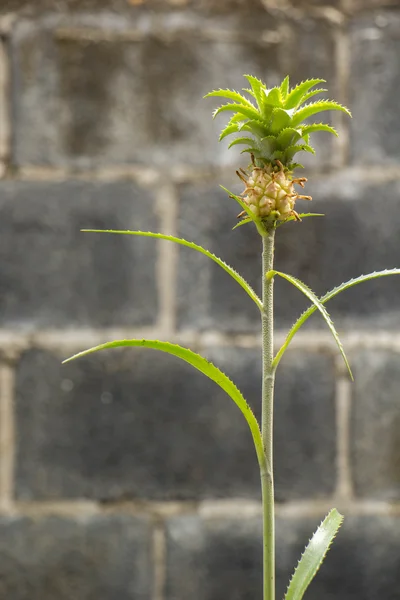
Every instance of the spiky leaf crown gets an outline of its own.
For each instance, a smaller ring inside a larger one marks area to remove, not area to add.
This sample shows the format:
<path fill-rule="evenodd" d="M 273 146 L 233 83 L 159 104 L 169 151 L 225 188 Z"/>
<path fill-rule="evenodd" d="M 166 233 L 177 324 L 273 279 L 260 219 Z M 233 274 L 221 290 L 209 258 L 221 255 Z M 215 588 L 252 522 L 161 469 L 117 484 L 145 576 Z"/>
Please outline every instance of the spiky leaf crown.
<path fill-rule="evenodd" d="M 263 166 L 278 160 L 291 171 L 300 164 L 292 162 L 294 157 L 298 152 L 304 151 L 315 154 L 315 150 L 309 144 L 310 133 L 321 131 L 326 131 L 338 135 L 334 128 L 324 123 L 303 124 L 306 119 L 321 112 L 329 110 L 339 110 L 351 116 L 348 109 L 336 102 L 328 100 L 323 100 L 307 103 L 309 99 L 326 90 L 321 88 L 312 89 L 317 85 L 326 81 L 322 79 L 311 79 L 304 81 L 290 90 L 288 75 L 279 86 L 268 89 L 263 82 L 251 75 L 244 75 L 251 87 L 242 89 L 253 98 L 255 104 L 238 92 L 226 89 L 214 90 L 204 97 L 222 97 L 232 101 L 217 108 L 213 114 L 213 119 L 221 112 L 230 111 L 234 113 L 226 127 L 221 131 L 220 140 L 231 134 L 245 132 L 247 136 L 235 138 L 228 147 L 240 144 L 247 146 L 243 151 L 253 154 L 259 164 Z"/>

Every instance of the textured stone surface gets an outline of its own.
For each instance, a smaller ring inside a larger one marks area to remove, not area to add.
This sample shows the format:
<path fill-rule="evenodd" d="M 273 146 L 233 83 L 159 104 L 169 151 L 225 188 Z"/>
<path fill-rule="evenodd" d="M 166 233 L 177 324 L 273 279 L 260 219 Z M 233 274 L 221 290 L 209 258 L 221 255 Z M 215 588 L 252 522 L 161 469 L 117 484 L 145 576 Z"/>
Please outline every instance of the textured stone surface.
<path fill-rule="evenodd" d="M 400 384 L 400 354 L 377 350 L 359 352 L 352 360 L 355 372 L 355 384 L 352 408 L 352 422 L 351 437 L 353 474 L 357 496 L 391 500 L 400 500 L 400 408 L 398 392 Z"/>
<path fill-rule="evenodd" d="M 115 499 L 127 497 L 156 499 L 224 497 L 260 497 L 258 468 L 250 434 L 237 408 L 217 386 L 185 364 L 159 353 L 133 350 L 105 353 L 61 367 L 59 357 L 37 349 L 25 353 L 17 368 L 17 495 L 22 499 L 76 497 Z M 334 467 L 335 431 L 334 420 L 332 366 L 328 359 L 314 355 L 307 357 L 294 353 L 288 355 L 277 382 L 276 443 L 277 499 L 285 501 L 305 496 L 324 497 L 332 491 L 335 479 Z M 206 356 L 233 378 L 259 416 L 260 363 L 258 350 L 222 349 L 206 350 Z"/>
<path fill-rule="evenodd" d="M 334 491 L 336 480 L 335 455 L 336 441 L 336 429 L 334 396 L 335 392 L 334 367 L 331 357 L 320 354 L 297 351 L 288 353 L 283 359 L 277 374 L 275 402 L 275 431 L 274 435 L 275 487 L 277 501 L 284 501 L 328 496 Z"/>
<path fill-rule="evenodd" d="M 134 162 L 169 166 L 178 162 L 196 165 L 233 163 L 235 154 L 227 151 L 227 143 L 218 145 L 218 135 L 225 122 L 223 116 L 214 123 L 211 118 L 212 109 L 219 104 L 217 100 L 203 100 L 204 93 L 219 87 L 240 88 L 246 85 L 242 73 L 253 73 L 275 85 L 287 71 L 294 77 L 293 83 L 310 75 L 310 57 L 318 75 L 332 81 L 331 94 L 334 79 L 331 58 L 333 50 L 332 34 L 326 25 L 307 20 L 290 28 L 282 38 L 277 30 L 277 21 L 263 10 L 259 13 L 232 13 L 227 22 L 225 16 L 199 23 L 194 16 L 190 18 L 162 20 L 163 38 L 157 37 L 154 23 L 143 15 L 132 24 L 122 16 L 104 15 L 99 23 L 87 17 L 73 22 L 55 16 L 44 18 L 39 26 L 35 21 L 22 21 L 16 26 L 12 41 L 14 89 L 13 93 L 15 132 L 12 157 L 16 164 L 72 165 L 81 168 L 97 165 Z M 244 18 L 248 28 L 260 28 L 254 35 L 255 41 L 243 40 Z M 322 151 L 319 161 L 330 162 L 331 148 L 328 143 Z M 222 30 L 219 40 L 211 39 L 218 27 Z M 215 29 L 213 34 L 201 34 L 205 29 Z M 225 40 L 225 33 L 234 38 Z"/>
<path fill-rule="evenodd" d="M 169 520 L 167 531 L 167 571 L 166 600 L 180 600 L 189 597 L 195 597 L 199 600 L 216 600 L 225 594 L 234 600 L 256 597 L 262 588 L 262 543 L 261 536 L 262 526 L 261 519 L 228 520 L 224 519 L 204 520 L 194 516 L 186 516 Z"/>
<path fill-rule="evenodd" d="M 358 11 L 362 12 L 366 12 L 368 10 L 387 8 L 393 7 L 398 9 L 398 0 L 341 0 L 344 7 L 346 13 L 354 13 Z"/>
<path fill-rule="evenodd" d="M 168 524 L 168 555 L 167 600 L 178 600 L 193 596 L 202 600 L 216 600 L 226 594 L 235 600 L 255 597 L 261 593 L 262 586 L 261 565 L 262 546 L 261 539 L 262 519 L 240 519 L 239 513 L 237 520 L 204 520 L 189 516 L 171 519 Z M 397 517 L 367 517 L 361 518 L 347 517 L 332 547 L 327 558 L 307 592 L 309 600 L 341 598 L 341 600 L 379 600 L 383 597 L 395 600 L 399 583 L 399 573 L 398 538 L 400 531 Z M 307 542 L 323 517 L 308 519 L 277 518 L 277 597 L 283 597 L 291 575 Z M 187 576 L 182 579 L 182 571 Z"/>
<path fill-rule="evenodd" d="M 400 50 L 400 38 L 398 34 L 400 23 L 400 15 L 398 11 L 385 11 L 354 18 L 351 30 L 351 73 L 350 104 L 353 114 L 351 134 L 351 158 L 354 163 L 359 164 L 380 165 L 398 163 L 400 156 L 400 131 L 396 116 L 397 98 L 400 92 L 400 72 L 398 61 Z M 368 93 L 361 92 L 368 89 Z"/>
<path fill-rule="evenodd" d="M 209 380 L 178 359 L 148 350 L 132 350 L 121 353 L 117 351 L 105 353 L 64 366 L 60 366 L 60 357 L 36 350 L 24 354 L 18 369 L 17 403 L 18 439 L 17 468 L 17 494 L 21 498 L 91 497 L 109 499 L 127 498 L 182 499 L 235 496 L 251 497 L 259 495 L 259 475 L 250 433 L 237 408 L 224 392 Z M 255 366 L 245 359 L 239 363 L 239 354 L 235 352 L 236 380 L 253 387 Z M 219 357 L 223 365 L 228 359 L 221 350 Z"/>
<path fill-rule="evenodd" d="M 302 223 L 289 223 L 279 229 L 276 238 L 275 260 L 277 269 L 298 277 L 320 295 L 347 280 L 377 270 L 396 267 L 400 264 L 400 252 L 397 240 L 400 233 L 400 222 L 397 217 L 397 206 L 400 196 L 400 184 L 395 181 L 376 183 L 355 178 L 343 172 L 342 177 L 313 178 L 307 185 L 306 193 L 313 195 L 312 211 L 325 214 L 325 217 L 305 219 Z M 181 236 L 207 247 L 239 271 L 260 294 L 260 240 L 249 224 L 231 232 L 237 212 L 236 203 L 220 191 L 216 181 L 202 186 L 184 186 L 181 192 L 181 201 L 179 230 Z M 258 309 L 232 279 L 218 267 L 203 257 L 182 248 L 179 257 L 179 290 L 178 303 L 181 328 L 217 329 L 231 331 L 259 331 Z M 359 285 L 341 294 L 329 303 L 329 309 L 336 323 L 343 328 L 347 326 L 369 328 L 373 317 L 375 325 L 392 328 L 400 316 L 397 303 L 392 299 L 400 296 L 400 277 L 389 277 Z M 286 281 L 276 280 L 275 313 L 278 326 L 290 326 L 308 303 L 301 293 Z M 309 321 L 315 327 L 325 327 L 324 321 L 317 314 Z M 243 189 L 231 181 L 222 182 L 235 191 Z M 298 202 L 297 211 L 309 210 L 304 201 Z"/>
<path fill-rule="evenodd" d="M 157 247 L 154 241 L 79 232 L 81 228 L 134 228 L 134 224 L 140 222 L 140 227 L 145 230 L 159 228 L 152 209 L 153 199 L 149 193 L 130 183 L 96 183 L 65 181 L 60 183 L 4 182 L 0 184 L 0 324 L 4 327 L 26 328 L 150 324 L 154 322 L 158 306 L 155 277 L 155 264 Z"/>
<path fill-rule="evenodd" d="M 59 11 L 77 11 L 102 9 L 128 12 L 127 8 L 136 9 L 177 9 L 188 8 L 201 12 L 206 10 L 213 13 L 230 12 L 248 12 L 252 11 L 259 14 L 265 10 L 266 4 L 263 0 L 220 0 L 217 4 L 210 0 L 62 0 L 55 5 L 51 0 L 40 0 L 33 5 L 29 0 L 2 0 L 0 7 L 0 14 L 23 9 L 28 9 L 32 13 L 46 10 Z M 296 3 L 306 7 L 321 7 L 321 0 L 302 0 Z M 338 7 L 341 0 L 324 0 L 322 5 Z M 383 3 L 378 1 L 378 5 Z"/>
<path fill-rule="evenodd" d="M 151 527 L 146 519 L 120 516 L 85 517 L 74 520 L 60 517 L 35 518 L 21 517 L 1 517 L 0 522 L 0 597 L 16 600 L 72 600 L 87 600 L 100 597 L 106 600 L 131 600 L 139 598 L 151 599 L 152 581 L 151 544 Z"/>

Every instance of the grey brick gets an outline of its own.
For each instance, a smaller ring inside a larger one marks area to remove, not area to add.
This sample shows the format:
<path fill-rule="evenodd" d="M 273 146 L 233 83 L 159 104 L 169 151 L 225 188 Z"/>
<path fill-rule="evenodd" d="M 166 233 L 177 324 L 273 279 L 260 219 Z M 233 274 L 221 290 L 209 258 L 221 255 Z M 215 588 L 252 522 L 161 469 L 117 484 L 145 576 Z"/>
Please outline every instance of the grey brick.
<path fill-rule="evenodd" d="M 285 356 L 277 372 L 275 392 L 274 423 L 274 460 L 276 501 L 284 502 L 307 498 L 323 498 L 328 496 L 334 491 L 336 478 L 335 456 L 336 444 L 335 400 L 335 377 L 333 359 L 325 354 L 300 351 L 289 351 Z M 260 393 L 261 369 L 260 350 L 224 350 L 222 356 L 220 350 L 207 350 L 207 356 L 235 381 L 243 392 L 260 421 L 261 403 Z"/>
<path fill-rule="evenodd" d="M 313 497 L 327 497 L 334 491 L 336 479 L 335 452 L 336 446 L 335 391 L 335 380 L 334 367 L 332 358 L 323 354 L 290 351 L 283 359 L 277 374 L 275 398 L 274 437 L 275 487 L 277 500 L 282 502 Z"/>
<path fill-rule="evenodd" d="M 151 599 L 152 579 L 151 550 L 151 527 L 146 519 L 120 515 L 116 516 L 81 517 L 75 520 L 62 517 L 1 517 L 0 522 L 0 569 L 1 585 L 0 596 L 2 600 L 11 597 L 15 600 L 71 600 L 93 600 L 99 597 L 109 600 Z"/>
<path fill-rule="evenodd" d="M 168 523 L 167 552 L 168 565 L 166 595 L 167 600 L 180 600 L 190 595 L 203 600 L 216 600 L 225 594 L 234 599 L 253 598 L 262 593 L 262 564 L 261 519 L 242 519 L 239 512 L 237 519 L 215 520 L 205 520 L 192 516 L 171 519 Z M 369 517 L 350 517 L 346 519 L 324 563 L 307 592 L 307 597 L 311 600 L 322 598 L 348 600 L 363 598 L 367 600 L 379 600 L 383 597 L 394 600 L 400 583 L 398 547 L 399 521 L 396 517 Z M 277 598 L 282 597 L 301 554 L 323 516 L 318 519 L 302 518 L 277 519 Z"/>
<path fill-rule="evenodd" d="M 3 327 L 26 328 L 82 326 L 143 325 L 153 323 L 157 312 L 157 298 L 155 278 L 156 245 L 148 241 L 119 236 L 81 233 L 80 229 L 85 227 L 102 228 L 133 228 L 138 221 L 144 230 L 159 228 L 153 210 L 154 200 L 148 192 L 130 183 L 96 183 L 65 181 L 59 183 L 3 182 L 0 186 L 0 323 Z"/>
<path fill-rule="evenodd" d="M 133 498 L 167 499 L 189 499 L 215 497 L 260 498 L 259 472 L 250 434 L 237 408 L 215 384 L 176 359 L 157 353 L 133 350 L 104 353 L 63 366 L 58 355 L 33 349 L 24 354 L 17 368 L 16 416 L 17 425 L 16 490 L 19 499 L 83 497 L 104 499 Z M 293 353 L 289 355 L 277 383 L 276 444 L 277 498 L 285 501 L 304 495 L 320 497 L 329 493 L 334 484 L 333 461 L 334 446 L 333 389 L 331 366 L 325 358 L 311 355 L 309 361 Z M 255 350 L 225 349 L 206 349 L 206 355 L 236 382 L 259 416 L 261 372 L 259 352 Z M 312 377 L 306 373 L 306 367 L 312 371 Z"/>
<path fill-rule="evenodd" d="M 400 422 L 400 408 L 398 392 L 400 383 L 400 354 L 379 350 L 359 352 L 353 359 L 355 378 L 354 395 L 352 407 L 351 434 L 351 453 L 355 488 L 357 496 L 389 500 L 400 500 L 400 442 L 399 438 Z"/>
<path fill-rule="evenodd" d="M 373 14 L 368 14 L 354 18 L 351 30 L 351 92 L 349 104 L 354 116 L 351 126 L 351 157 L 354 164 L 380 165 L 398 163 L 400 156 L 400 127 L 396 118 L 397 104 L 396 99 L 400 92 L 400 71 L 398 67 L 398 58 L 400 51 L 400 39 L 398 35 L 400 24 L 400 13 L 393 11 L 386 11 Z"/>
<path fill-rule="evenodd" d="M 180 163 L 203 165 L 232 163 L 235 155 L 227 150 L 227 143 L 218 144 L 218 136 L 225 119 L 212 122 L 211 113 L 218 100 L 202 100 L 205 93 L 219 87 L 242 88 L 245 84 L 242 74 L 252 72 L 274 85 L 288 72 L 297 80 L 309 76 L 311 57 L 315 73 L 332 81 L 334 77 L 332 61 L 333 41 L 329 28 L 310 20 L 294 25 L 290 35 L 279 43 L 261 44 L 257 37 L 266 29 L 276 37 L 277 21 L 264 11 L 255 13 L 233 12 L 227 23 L 224 16 L 203 21 L 200 17 L 186 18 L 184 30 L 177 29 L 176 20 L 160 18 L 161 28 L 171 38 L 167 41 L 147 34 L 142 41 L 129 41 L 126 36 L 132 26 L 127 18 L 104 16 L 99 20 L 73 21 L 76 32 L 68 37 L 60 35 L 60 27 L 70 24 L 65 19 L 49 17 L 38 22 L 23 20 L 16 26 L 12 41 L 13 71 L 13 110 L 15 131 L 12 160 L 18 165 L 29 164 L 71 165 L 80 169 L 97 165 L 135 162 L 165 166 Z M 249 32 L 256 28 L 253 42 L 214 41 L 200 36 L 203 29 L 220 27 L 231 34 L 242 34 L 246 22 Z M 79 37 L 87 26 L 97 29 L 97 35 L 92 40 Z M 322 150 L 321 163 L 330 162 L 332 150 L 329 144 Z M 143 17 L 135 22 L 136 29 L 144 33 L 147 20 Z"/>
<path fill-rule="evenodd" d="M 148 350 L 104 353 L 64 366 L 60 366 L 60 357 L 38 350 L 32 350 L 24 355 L 18 368 L 17 401 L 17 430 L 18 445 L 16 475 L 18 498 L 33 498 L 87 497 L 104 499 L 133 498 L 168 499 L 186 499 L 234 496 L 250 497 L 259 495 L 259 477 L 257 463 L 250 433 L 236 406 L 215 384 L 178 359 Z M 245 360 L 240 364 L 236 352 L 237 379 L 252 387 L 254 367 Z"/>
<path fill-rule="evenodd" d="M 301 223 L 288 223 L 277 231 L 275 259 L 277 269 L 293 275 L 306 282 L 319 296 L 341 283 L 359 275 L 400 265 L 400 250 L 397 242 L 400 226 L 397 216 L 397 206 L 400 195 L 400 184 L 394 180 L 382 184 L 363 180 L 345 172 L 340 175 L 310 178 L 306 192 L 314 196 L 311 211 L 325 214 L 325 217 L 306 219 Z M 181 191 L 179 234 L 208 248 L 230 264 L 246 278 L 256 291 L 260 294 L 261 252 L 260 238 L 250 224 L 231 232 L 231 228 L 236 223 L 237 204 L 218 188 L 218 182 L 208 182 L 203 185 L 186 185 Z M 181 249 L 179 256 L 179 278 L 178 293 L 179 323 L 182 328 L 218 329 L 228 331 L 259 331 L 260 324 L 257 308 L 233 280 L 211 261 L 186 249 Z M 399 318 L 398 304 L 392 300 L 400 297 L 400 278 L 390 277 L 366 283 L 348 290 L 331 301 L 328 308 L 340 328 L 355 327 L 370 328 L 372 318 L 376 327 L 391 328 Z M 275 284 L 275 314 L 277 327 L 290 326 L 308 303 L 300 292 L 284 280 L 277 280 Z M 317 315 L 309 321 L 316 327 L 325 327 L 324 321 Z M 226 186 L 236 192 L 242 189 L 231 181 L 223 181 Z M 299 201 L 297 211 L 308 210 L 309 205 Z"/>
<path fill-rule="evenodd" d="M 233 600 L 260 596 L 262 592 L 262 543 L 261 534 L 262 528 L 261 519 L 239 519 L 235 520 L 217 519 L 204 520 L 195 516 L 185 516 L 178 518 L 170 519 L 167 525 L 167 567 L 166 600 L 179 600 L 189 597 L 195 597 L 199 600 L 216 600 L 226 594 Z"/>
<path fill-rule="evenodd" d="M 391 7 L 398 8 L 398 0 L 341 0 L 344 1 L 347 13 L 354 13 L 358 11 L 366 13 L 368 10 L 377 9 L 389 8 Z"/>
<path fill-rule="evenodd" d="M 233 13 L 254 12 L 260 16 L 265 10 L 265 5 L 262 0 L 222 0 L 216 4 L 211 0 L 189 0 L 179 3 L 172 0 L 142 0 L 142 2 L 133 2 L 131 7 L 123 0 L 61 0 L 56 5 L 50 0 L 39 0 L 34 5 L 28 0 L 2 0 L 0 7 L 0 13 L 19 11 L 28 9 L 30 13 L 41 13 L 45 11 L 69 12 L 76 11 L 112 10 L 119 13 L 136 14 L 140 9 L 149 10 L 178 10 L 183 8 L 194 10 L 199 13 L 208 12 L 216 14 L 225 13 Z M 305 6 L 320 7 L 320 0 L 301 0 L 300 4 Z M 323 0 L 323 6 L 338 6 L 341 0 Z M 391 3 L 387 0 L 386 4 Z"/>

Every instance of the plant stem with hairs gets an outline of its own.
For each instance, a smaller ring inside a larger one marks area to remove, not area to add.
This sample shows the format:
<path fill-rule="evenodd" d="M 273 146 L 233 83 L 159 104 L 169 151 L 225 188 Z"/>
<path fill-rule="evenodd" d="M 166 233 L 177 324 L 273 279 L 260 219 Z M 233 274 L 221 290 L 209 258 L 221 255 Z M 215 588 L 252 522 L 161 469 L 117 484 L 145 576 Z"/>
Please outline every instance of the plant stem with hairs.
<path fill-rule="evenodd" d="M 264 600 L 275 600 L 275 531 L 274 496 L 273 453 L 273 414 L 275 369 L 273 365 L 273 292 L 274 278 L 266 276 L 273 268 L 275 230 L 272 229 L 262 236 L 263 247 L 262 256 L 262 340 L 262 425 L 261 430 L 267 468 L 266 472 L 261 472 L 262 499 L 263 515 L 263 576 Z"/>

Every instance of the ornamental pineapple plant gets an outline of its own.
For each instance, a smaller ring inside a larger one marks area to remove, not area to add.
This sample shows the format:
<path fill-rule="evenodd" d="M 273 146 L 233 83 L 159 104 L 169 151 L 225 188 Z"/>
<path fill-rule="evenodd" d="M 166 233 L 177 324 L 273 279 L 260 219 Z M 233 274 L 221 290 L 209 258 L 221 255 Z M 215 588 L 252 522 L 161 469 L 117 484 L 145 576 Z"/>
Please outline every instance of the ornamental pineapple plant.
<path fill-rule="evenodd" d="M 328 90 L 321 88 L 313 89 L 316 85 L 326 82 L 322 79 L 308 79 L 290 90 L 288 75 L 279 86 L 268 89 L 256 76 L 244 75 L 251 87 L 241 90 L 250 96 L 251 100 L 239 92 L 227 89 L 214 90 L 205 97 L 221 97 L 232 101 L 217 108 L 213 114 L 214 118 L 221 113 L 229 111 L 234 113 L 220 135 L 220 140 L 233 134 L 245 134 L 235 138 L 228 146 L 242 145 L 246 146 L 243 151 L 251 154 L 252 162 L 249 173 L 242 169 L 236 172 L 246 186 L 242 196 L 251 213 L 265 222 L 285 221 L 289 217 L 300 218 L 294 207 L 297 199 L 311 200 L 310 196 L 299 194 L 295 188 L 295 184 L 304 188 L 306 177 L 294 178 L 293 173 L 296 168 L 302 168 L 301 164 L 293 161 L 297 153 L 304 152 L 315 154 L 315 150 L 310 144 L 310 133 L 323 131 L 338 135 L 333 127 L 324 123 L 308 124 L 304 122 L 310 117 L 327 110 L 338 110 L 350 114 L 348 109 L 334 101 L 326 100 L 307 102 L 313 97 Z M 242 211 L 239 216 L 244 217 L 247 211 Z"/>
<path fill-rule="evenodd" d="M 201 355 L 179 345 L 152 339 L 135 339 L 111 341 L 78 353 L 64 362 L 101 350 L 118 347 L 142 347 L 169 353 L 193 366 L 225 391 L 241 412 L 250 430 L 260 470 L 263 522 L 263 600 L 275 600 L 275 519 L 273 449 L 273 415 L 275 375 L 281 360 L 297 332 L 315 311 L 319 311 L 331 332 L 351 377 L 351 369 L 337 332 L 324 304 L 343 291 L 360 283 L 383 276 L 400 274 L 400 269 L 394 268 L 359 276 L 334 288 L 318 298 L 307 285 L 292 275 L 275 270 L 273 266 L 275 233 L 278 227 L 291 220 L 301 221 L 303 217 L 317 216 L 313 213 L 298 213 L 295 208 L 296 200 L 311 200 L 310 196 L 299 194 L 296 187 L 304 188 L 307 179 L 303 177 L 294 177 L 294 171 L 302 166 L 293 159 L 297 154 L 303 152 L 314 153 L 309 136 L 316 132 L 338 133 L 326 123 L 306 123 L 307 119 L 324 111 L 338 110 L 350 115 L 348 109 L 331 100 L 308 101 L 325 89 L 315 88 L 323 79 L 309 79 L 290 89 L 288 76 L 279 87 L 269 88 L 256 77 L 245 75 L 250 87 L 243 90 L 249 97 L 232 90 L 217 90 L 209 93 L 206 97 L 222 97 L 230 101 L 214 110 L 214 117 L 224 112 L 234 112 L 219 138 L 238 133 L 229 146 L 245 145 L 243 152 L 251 154 L 248 171 L 240 167 L 236 172 L 246 187 L 240 196 L 227 192 L 241 206 L 240 220 L 233 228 L 252 222 L 261 238 L 262 252 L 262 294 L 261 299 L 243 277 L 221 259 L 199 245 L 187 240 L 162 233 L 125 230 L 82 230 L 99 233 L 148 237 L 178 244 L 200 253 L 213 261 L 233 278 L 260 311 L 262 339 L 261 421 L 260 424 L 239 389 L 223 372 Z M 285 600 L 301 600 L 322 562 L 341 524 L 343 518 L 336 509 L 332 509 L 311 538 L 295 570 L 285 595 Z M 290 329 L 281 347 L 274 351 L 273 286 L 275 277 L 283 277 L 310 300 L 310 307 L 301 314 Z"/>

